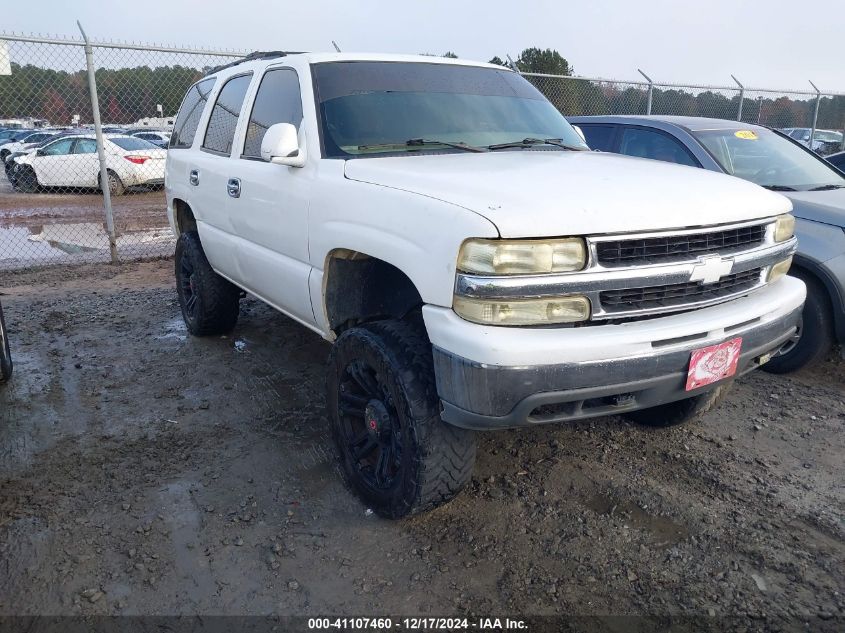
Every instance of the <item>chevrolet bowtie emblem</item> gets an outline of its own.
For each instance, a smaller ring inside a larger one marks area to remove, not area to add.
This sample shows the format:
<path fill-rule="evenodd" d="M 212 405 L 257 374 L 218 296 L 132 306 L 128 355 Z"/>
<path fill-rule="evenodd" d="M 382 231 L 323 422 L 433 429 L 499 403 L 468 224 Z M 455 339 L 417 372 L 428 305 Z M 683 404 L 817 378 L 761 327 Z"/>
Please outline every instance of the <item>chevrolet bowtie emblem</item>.
<path fill-rule="evenodd" d="M 706 285 L 715 283 L 725 276 L 730 274 L 732 271 L 734 260 L 729 258 L 726 259 L 719 256 L 701 257 L 700 262 L 694 267 L 690 277 L 690 282 L 695 282 L 699 281 Z"/>

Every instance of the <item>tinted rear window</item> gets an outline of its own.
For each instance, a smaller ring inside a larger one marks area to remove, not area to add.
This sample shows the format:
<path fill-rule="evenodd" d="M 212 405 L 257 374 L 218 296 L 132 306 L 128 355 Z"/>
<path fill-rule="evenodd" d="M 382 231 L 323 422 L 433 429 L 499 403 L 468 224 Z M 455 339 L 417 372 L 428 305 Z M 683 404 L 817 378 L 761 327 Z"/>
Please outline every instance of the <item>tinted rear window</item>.
<path fill-rule="evenodd" d="M 131 151 L 156 149 L 160 149 L 157 146 L 143 139 L 135 137 L 128 137 L 124 138 L 117 138 L 107 139 L 124 150 Z"/>
<path fill-rule="evenodd" d="M 213 151 L 227 154 L 231 152 L 235 131 L 247 89 L 251 81 L 252 74 L 235 77 L 227 81 L 220 92 L 211 114 L 206 131 L 203 147 Z"/>
<path fill-rule="evenodd" d="M 169 145 L 170 148 L 189 148 L 193 143 L 202 113 L 216 79 L 212 77 L 199 82 L 190 88 L 178 113 Z"/>
<path fill-rule="evenodd" d="M 615 126 L 609 125 L 581 124 L 575 124 L 582 130 L 586 139 L 587 143 L 591 149 L 600 151 L 609 152 L 613 150 L 613 141 L 616 130 Z"/>

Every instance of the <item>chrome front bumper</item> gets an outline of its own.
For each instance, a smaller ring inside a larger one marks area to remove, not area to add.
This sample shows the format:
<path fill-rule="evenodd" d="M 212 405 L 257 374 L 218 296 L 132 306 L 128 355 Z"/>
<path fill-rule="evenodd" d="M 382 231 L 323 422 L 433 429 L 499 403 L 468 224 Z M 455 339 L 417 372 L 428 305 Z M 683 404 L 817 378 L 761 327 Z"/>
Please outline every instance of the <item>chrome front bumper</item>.
<path fill-rule="evenodd" d="M 719 383 L 691 391 L 685 390 L 691 352 L 712 342 L 694 341 L 662 353 L 656 349 L 650 355 L 585 362 L 562 362 L 558 364 L 513 366 L 487 365 L 468 360 L 434 346 L 434 362 L 438 393 L 443 407 L 442 416 L 445 421 L 456 426 L 477 430 L 498 429 L 611 415 L 652 407 L 698 395 L 716 387 Z M 751 371 L 767 360 L 767 356 L 781 348 L 794 334 L 801 312 L 800 307 L 761 325 L 756 324 L 725 331 L 724 341 L 741 336 L 743 340 L 737 376 Z"/>

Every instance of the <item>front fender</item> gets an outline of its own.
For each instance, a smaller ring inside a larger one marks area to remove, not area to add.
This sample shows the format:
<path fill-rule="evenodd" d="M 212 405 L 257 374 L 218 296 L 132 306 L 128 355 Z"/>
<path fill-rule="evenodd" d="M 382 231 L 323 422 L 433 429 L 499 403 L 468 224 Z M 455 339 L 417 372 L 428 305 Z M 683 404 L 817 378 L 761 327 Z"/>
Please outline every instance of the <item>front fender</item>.
<path fill-rule="evenodd" d="M 835 333 L 840 343 L 845 343 L 845 231 L 840 227 L 798 218 L 796 222 L 796 234 L 799 240 L 797 253 L 794 258 L 794 267 L 803 269 L 817 278 L 827 290 L 833 310 Z"/>
<path fill-rule="evenodd" d="M 458 251 L 463 241 L 471 237 L 498 238 L 498 232 L 490 221 L 467 209 L 428 197 L 382 186 L 343 179 L 333 180 L 316 188 L 309 215 L 309 254 L 313 270 L 310 281 L 312 305 L 318 321 L 325 321 L 324 274 L 329 258 L 339 249 L 361 253 L 385 261 L 402 271 L 413 283 L 424 303 L 451 308 L 454 288 Z"/>

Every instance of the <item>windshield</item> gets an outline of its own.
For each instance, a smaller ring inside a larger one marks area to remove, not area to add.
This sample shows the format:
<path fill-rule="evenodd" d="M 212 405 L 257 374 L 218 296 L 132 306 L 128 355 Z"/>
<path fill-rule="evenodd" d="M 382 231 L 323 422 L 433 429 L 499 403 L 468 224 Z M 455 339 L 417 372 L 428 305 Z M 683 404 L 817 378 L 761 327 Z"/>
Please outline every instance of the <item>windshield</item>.
<path fill-rule="evenodd" d="M 693 133 L 719 163 L 725 172 L 763 186 L 802 190 L 806 190 L 827 185 L 845 185 L 845 180 L 823 160 L 768 129 L 754 127 L 754 130 L 711 130 Z"/>
<path fill-rule="evenodd" d="M 37 133 L 35 134 L 31 134 L 22 139 L 22 142 L 27 143 L 33 143 L 40 142 L 46 139 L 52 138 L 54 135 L 50 133 Z"/>
<path fill-rule="evenodd" d="M 525 79 L 510 71 L 468 66 L 412 62 L 335 62 L 314 65 L 315 90 L 319 104 L 321 131 L 325 157 L 346 157 L 389 153 L 454 152 L 462 150 L 446 144 L 458 144 L 483 148 L 493 144 L 519 142 L 526 138 L 555 139 L 574 147 L 588 149 L 585 143 L 559 112 Z M 556 146 L 541 145 L 545 148 L 563 151 Z M 526 149 L 520 146 L 513 151 Z"/>

